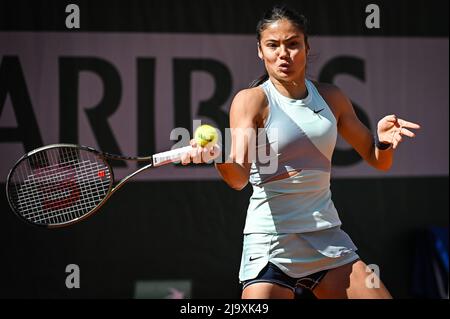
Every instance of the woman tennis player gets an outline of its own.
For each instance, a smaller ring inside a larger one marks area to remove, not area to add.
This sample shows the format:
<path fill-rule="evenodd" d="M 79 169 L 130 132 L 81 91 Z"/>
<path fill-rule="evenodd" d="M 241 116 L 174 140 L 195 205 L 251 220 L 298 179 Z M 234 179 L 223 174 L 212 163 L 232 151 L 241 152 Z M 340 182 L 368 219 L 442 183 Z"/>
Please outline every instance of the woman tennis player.
<path fill-rule="evenodd" d="M 224 163 L 216 163 L 216 168 L 226 183 L 232 188 L 240 190 L 250 182 L 253 188 L 253 193 L 250 199 L 244 231 L 243 249 L 239 278 L 243 286 L 242 298 L 294 298 L 295 288 L 310 289 L 317 298 L 392 298 L 383 283 L 375 287 L 366 284 L 367 277 L 377 275 L 367 272 L 367 266 L 356 253 L 357 248 L 349 237 L 341 228 L 341 222 L 331 198 L 330 185 L 331 160 L 338 133 L 355 149 L 368 164 L 380 170 L 388 170 L 392 164 L 394 151 L 405 136 L 412 137 L 416 135 L 409 129 L 420 129 L 419 125 L 399 118 L 395 115 L 387 115 L 378 122 L 375 138 L 366 126 L 359 121 L 349 100 L 341 90 L 334 85 L 318 83 L 306 79 L 305 73 L 309 48 L 306 21 L 305 17 L 286 7 L 275 7 L 266 13 L 257 26 L 258 55 L 265 64 L 266 74 L 254 83 L 253 87 L 238 92 L 232 103 L 230 111 L 230 124 L 232 131 L 232 149 L 229 159 Z M 260 128 L 265 130 L 265 143 L 258 144 L 257 148 L 269 148 L 276 144 L 278 148 L 275 155 L 278 162 L 276 172 L 267 173 L 263 170 L 264 164 L 256 160 L 246 160 L 250 151 L 248 141 L 239 134 Z M 182 163 L 202 162 L 200 149 L 182 158 Z M 277 134 L 266 134 L 273 129 Z"/>

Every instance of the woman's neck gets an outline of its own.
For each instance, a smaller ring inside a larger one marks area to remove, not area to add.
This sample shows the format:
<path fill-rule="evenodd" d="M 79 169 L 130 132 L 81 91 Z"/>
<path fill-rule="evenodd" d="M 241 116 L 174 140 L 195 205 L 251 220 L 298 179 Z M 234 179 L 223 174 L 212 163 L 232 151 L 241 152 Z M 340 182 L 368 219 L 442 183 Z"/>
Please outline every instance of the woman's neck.
<path fill-rule="evenodd" d="M 306 97 L 308 93 L 307 90 L 305 83 L 305 78 L 300 79 L 291 81 L 281 81 L 272 77 L 270 77 L 270 81 L 271 80 L 273 84 L 281 94 L 289 98 L 294 99 L 302 99 Z"/>

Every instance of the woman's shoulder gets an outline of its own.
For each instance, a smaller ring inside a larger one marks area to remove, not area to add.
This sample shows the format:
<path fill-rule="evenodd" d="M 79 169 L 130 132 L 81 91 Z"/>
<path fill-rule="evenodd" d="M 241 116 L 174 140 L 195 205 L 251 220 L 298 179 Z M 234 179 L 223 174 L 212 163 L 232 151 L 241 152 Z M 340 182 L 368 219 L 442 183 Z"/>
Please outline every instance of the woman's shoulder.
<path fill-rule="evenodd" d="M 311 80 L 310 80 L 314 85 L 317 89 L 321 95 L 335 96 L 343 93 L 339 87 L 333 84 L 323 82 L 319 82 Z"/>
<path fill-rule="evenodd" d="M 258 87 L 254 87 L 252 88 L 248 88 L 238 91 L 234 97 L 232 105 L 237 105 L 241 108 L 260 109 L 267 105 L 267 99 L 265 93 L 262 88 Z"/>
<path fill-rule="evenodd" d="M 244 100 L 249 99 L 255 100 L 255 102 L 260 102 L 266 100 L 266 96 L 264 91 L 261 87 L 257 86 L 257 87 L 248 88 L 244 89 L 241 90 L 236 93 L 235 98 L 236 99 Z"/>
<path fill-rule="evenodd" d="M 321 82 L 311 81 L 317 89 L 319 93 L 331 107 L 339 107 L 343 104 L 348 104 L 349 100 L 345 93 L 337 86 L 333 84 Z"/>
<path fill-rule="evenodd" d="M 232 102 L 230 112 L 230 116 L 234 118 L 250 118 L 258 125 L 263 122 L 266 115 L 267 111 L 266 111 L 268 103 L 266 96 L 262 88 L 258 87 L 243 89 L 236 93 Z"/>

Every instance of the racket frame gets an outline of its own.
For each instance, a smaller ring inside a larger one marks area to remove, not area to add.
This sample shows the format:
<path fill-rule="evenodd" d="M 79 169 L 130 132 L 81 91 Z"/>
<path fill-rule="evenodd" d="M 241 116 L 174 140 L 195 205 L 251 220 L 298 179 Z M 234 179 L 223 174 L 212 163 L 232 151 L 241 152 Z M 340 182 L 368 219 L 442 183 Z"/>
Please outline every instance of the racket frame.
<path fill-rule="evenodd" d="M 6 194 L 9 205 L 16 215 L 22 220 L 35 226 L 47 228 L 56 228 L 65 227 L 81 221 L 95 213 L 98 209 L 102 207 L 107 200 L 130 179 L 141 172 L 151 167 L 156 167 L 164 165 L 171 162 L 178 161 L 183 153 L 189 152 L 192 148 L 192 146 L 186 146 L 159 153 L 154 154 L 150 156 L 138 157 L 133 157 L 118 155 L 100 151 L 92 147 L 88 146 L 75 144 L 60 143 L 58 144 L 51 144 L 37 148 L 23 155 L 14 165 L 8 173 L 6 185 Z M 65 222 L 52 224 L 36 223 L 22 216 L 15 206 L 10 196 L 9 188 L 11 176 L 17 166 L 29 157 L 39 152 L 56 148 L 62 148 L 64 147 L 87 151 L 94 154 L 99 157 L 108 169 L 111 177 L 108 191 L 103 199 L 93 208 L 88 212 L 79 217 L 70 220 Z M 113 170 L 107 159 L 114 160 L 148 162 L 150 163 L 142 167 L 125 177 L 114 185 L 115 180 Z"/>
<path fill-rule="evenodd" d="M 90 216 L 103 206 L 112 194 L 119 189 L 131 178 L 137 174 L 153 166 L 153 161 L 152 156 L 142 157 L 131 157 L 102 152 L 88 146 L 73 144 L 59 143 L 61 144 L 51 144 L 37 148 L 25 154 L 20 158 L 17 161 L 10 170 L 7 176 L 6 189 L 6 194 L 9 205 L 16 215 L 22 220 L 37 227 L 52 228 L 56 228 L 65 227 L 79 222 Z M 101 159 L 108 169 L 111 177 L 107 193 L 104 197 L 92 210 L 81 216 L 72 220 L 65 222 L 51 225 L 45 224 L 35 223 L 28 219 L 22 216 L 13 203 L 9 189 L 11 175 L 19 164 L 20 164 L 29 157 L 42 151 L 57 148 L 61 148 L 63 147 L 72 148 L 91 152 Z M 124 178 L 114 185 L 115 179 L 114 172 L 110 164 L 107 159 L 130 161 L 141 161 L 146 162 L 150 161 L 151 163 L 137 170 Z"/>

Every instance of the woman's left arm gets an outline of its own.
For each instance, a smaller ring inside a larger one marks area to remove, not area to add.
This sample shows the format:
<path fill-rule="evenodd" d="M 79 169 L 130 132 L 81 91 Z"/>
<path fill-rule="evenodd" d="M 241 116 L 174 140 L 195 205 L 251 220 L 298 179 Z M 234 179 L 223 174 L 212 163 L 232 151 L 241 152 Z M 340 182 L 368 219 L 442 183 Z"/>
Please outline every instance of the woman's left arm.
<path fill-rule="evenodd" d="M 384 117 L 378 122 L 377 127 L 376 137 L 379 143 L 390 147 L 381 150 L 380 144 L 378 147 L 373 135 L 370 131 L 358 118 L 350 101 L 337 86 L 327 85 L 328 86 L 320 91 L 327 102 L 332 108 L 338 122 L 338 132 L 360 155 L 367 163 L 376 168 L 382 170 L 389 170 L 392 165 L 393 157 L 393 152 L 403 140 L 403 136 L 413 137 L 416 135 L 408 129 L 419 129 L 420 125 L 399 118 L 395 115 L 389 115 Z"/>

